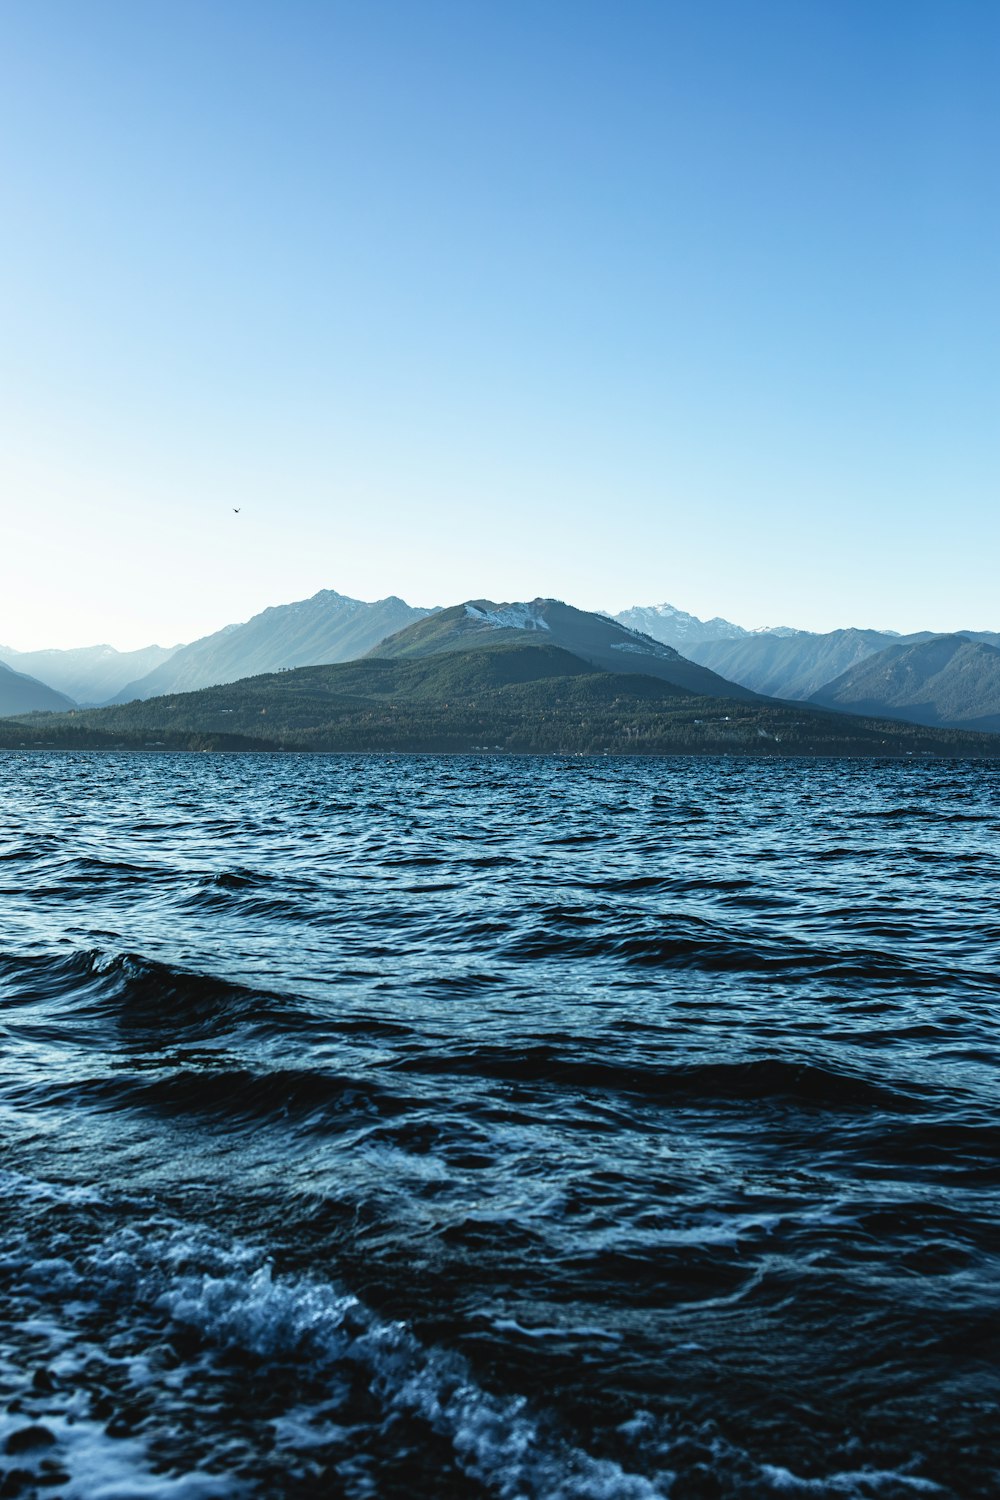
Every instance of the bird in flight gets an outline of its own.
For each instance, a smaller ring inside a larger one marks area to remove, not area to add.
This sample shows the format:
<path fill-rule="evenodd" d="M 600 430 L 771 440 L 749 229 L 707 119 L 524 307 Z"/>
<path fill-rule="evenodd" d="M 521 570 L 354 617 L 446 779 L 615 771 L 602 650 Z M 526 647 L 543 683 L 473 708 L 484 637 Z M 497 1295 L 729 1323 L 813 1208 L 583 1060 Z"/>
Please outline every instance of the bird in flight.
<path fill-rule="evenodd" d="M 233 510 L 235 514 L 239 514 L 241 508 L 235 508 L 234 506 Z"/>

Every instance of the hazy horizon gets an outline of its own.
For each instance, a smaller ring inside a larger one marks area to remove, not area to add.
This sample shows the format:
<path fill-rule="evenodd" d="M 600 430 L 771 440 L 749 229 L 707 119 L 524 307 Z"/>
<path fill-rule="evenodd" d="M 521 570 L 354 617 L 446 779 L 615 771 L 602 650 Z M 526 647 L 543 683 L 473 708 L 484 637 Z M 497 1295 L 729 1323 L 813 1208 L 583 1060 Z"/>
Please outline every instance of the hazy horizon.
<path fill-rule="evenodd" d="M 197 635 L 192 634 L 180 640 L 141 640 L 125 646 L 106 640 L 80 640 L 69 643 L 52 641 L 23 645 L 7 639 L 0 640 L 0 648 L 19 654 L 26 654 L 47 650 L 68 650 L 107 646 L 124 653 L 154 646 L 177 649 L 204 637 L 244 623 L 269 608 L 304 602 L 311 595 L 301 599 L 275 600 L 237 620 L 227 620 Z M 577 600 L 564 598 L 565 603 L 613 618 L 631 608 L 655 608 L 665 604 L 705 622 L 718 618 L 752 632 L 783 627 L 823 634 L 827 631 L 800 625 L 795 621 L 772 619 L 752 623 L 734 618 L 723 609 L 715 609 L 701 615 L 671 600 L 637 600 L 614 607 L 581 603 Z M 954 625 L 937 628 L 926 625 L 915 625 L 902 628 L 893 623 L 845 620 L 828 629 L 853 628 L 905 635 L 931 629 L 942 634 L 999 628 L 989 623 Z M 429 609 L 444 608 L 476 598 L 493 598 L 496 603 L 528 602 L 509 596 L 489 596 L 479 592 L 428 604 L 424 601 L 406 598 L 391 588 L 377 598 L 399 597 L 412 606 Z M 352 599 L 358 597 L 327 585 L 331 591 Z M 557 598 L 549 593 L 530 597 Z M 376 598 L 359 602 L 374 603 Z"/>
<path fill-rule="evenodd" d="M 413 604 L 553 596 L 592 610 L 670 602 L 694 615 L 823 631 L 852 624 L 899 630 L 994 629 L 1000 526 L 999 205 L 990 191 L 1000 136 L 994 81 L 1000 57 L 1000 11 L 977 4 L 696 6 L 459 5 L 219 3 L 15 3 L 8 7 L 0 75 L 0 160 L 8 223 L 0 254 L 0 483 L 5 499 L 0 642 L 17 651 L 108 643 L 120 650 L 192 640 L 327 587 L 368 601 L 394 592 Z"/>

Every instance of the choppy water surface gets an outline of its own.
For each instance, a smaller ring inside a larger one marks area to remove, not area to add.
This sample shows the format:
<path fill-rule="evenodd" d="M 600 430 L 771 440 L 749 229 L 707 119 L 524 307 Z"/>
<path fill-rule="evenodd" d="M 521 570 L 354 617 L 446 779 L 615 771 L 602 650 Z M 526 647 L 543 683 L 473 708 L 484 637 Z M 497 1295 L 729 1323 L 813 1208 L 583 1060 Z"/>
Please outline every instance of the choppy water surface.
<path fill-rule="evenodd" d="M 997 1102 L 999 766 L 984 764 L 80 755 L 0 756 L 0 1023 L 0 1313 L 0 1494 L 88 1500 L 213 1497 L 713 1497 L 996 1497 L 1000 1492 L 997 1344 L 1000 1154 Z"/>

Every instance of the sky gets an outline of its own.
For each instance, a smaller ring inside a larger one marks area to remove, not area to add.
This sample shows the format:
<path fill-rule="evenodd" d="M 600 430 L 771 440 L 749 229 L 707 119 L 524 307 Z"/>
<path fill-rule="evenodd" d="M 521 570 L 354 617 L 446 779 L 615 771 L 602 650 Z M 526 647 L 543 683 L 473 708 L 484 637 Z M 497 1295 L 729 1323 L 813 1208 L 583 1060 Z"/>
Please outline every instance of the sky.
<path fill-rule="evenodd" d="M 990 0 L 344 0 L 0 0 L 0 642 L 20 650 L 107 642 L 121 649 L 189 640 L 324 587 L 366 600 L 397 594 L 418 605 L 549 596 L 605 611 L 658 602 L 752 626 L 1000 629 L 1000 102 L 1000 8 Z"/>

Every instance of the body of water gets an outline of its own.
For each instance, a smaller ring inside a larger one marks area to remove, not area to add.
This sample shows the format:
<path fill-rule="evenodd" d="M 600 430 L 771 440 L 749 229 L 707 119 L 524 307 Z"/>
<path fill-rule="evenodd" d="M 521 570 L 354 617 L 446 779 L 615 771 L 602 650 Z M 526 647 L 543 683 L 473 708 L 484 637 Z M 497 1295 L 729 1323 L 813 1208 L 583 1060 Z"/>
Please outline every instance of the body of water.
<path fill-rule="evenodd" d="M 461 1496 L 535 1500 L 769 1499 L 992 1500 L 1000 1493 L 1000 1138 L 998 1084 L 1000 765 L 978 763 L 50 754 L 0 756 L 0 1469 L 0 1494 L 84 1500 Z"/>

